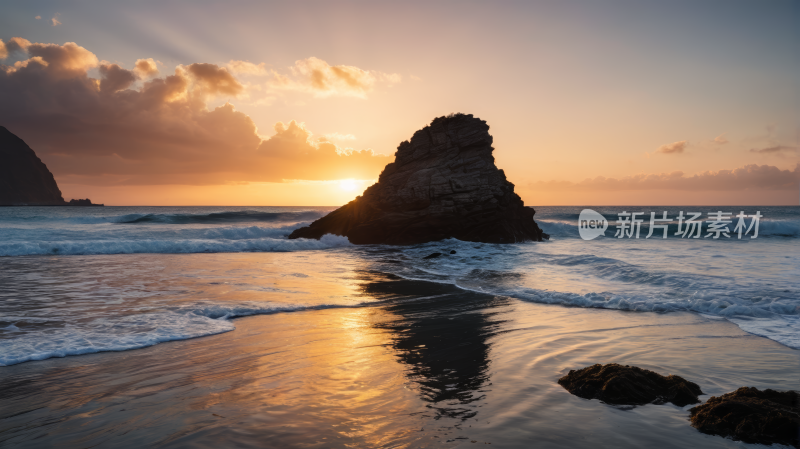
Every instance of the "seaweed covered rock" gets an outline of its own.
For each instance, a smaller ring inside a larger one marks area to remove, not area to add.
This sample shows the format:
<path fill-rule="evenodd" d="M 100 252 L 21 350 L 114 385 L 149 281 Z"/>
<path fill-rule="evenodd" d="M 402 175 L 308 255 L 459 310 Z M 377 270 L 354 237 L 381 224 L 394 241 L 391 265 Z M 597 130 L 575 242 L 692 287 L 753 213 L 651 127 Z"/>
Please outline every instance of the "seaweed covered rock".
<path fill-rule="evenodd" d="M 410 140 L 402 142 L 397 149 L 395 161 L 385 167 L 377 183 L 371 186 L 358 198 L 307 226 L 293 231 L 288 238 L 319 238 L 328 233 L 346 236 L 354 244 L 415 244 L 451 238 L 467 241 L 491 243 L 510 243 L 526 241 L 540 241 L 547 237 L 533 220 L 534 210 L 526 206 L 514 190 L 514 185 L 506 179 L 504 172 L 496 167 L 493 155 L 492 139 L 486 122 L 470 115 L 457 114 L 434 119 L 430 125 L 416 132 Z"/>
<path fill-rule="evenodd" d="M 572 370 L 565 376 L 559 379 L 558 383 L 574 395 L 587 399 L 598 399 L 609 404 L 622 405 L 642 405 L 650 403 L 662 404 L 668 402 L 681 406 L 700 402 L 697 395 L 703 394 L 698 385 L 675 375 L 663 376 L 655 372 L 636 367 L 613 363 L 605 365 L 596 364 L 579 370 Z"/>
<path fill-rule="evenodd" d="M 705 403 L 690 409 L 692 425 L 702 432 L 730 437 L 749 443 L 771 444 L 776 443 L 800 447 L 800 404 L 797 392 L 791 391 L 781 392 L 768 389 L 762 391 L 752 387 L 742 387 L 735 391 L 719 396 L 712 397 Z"/>

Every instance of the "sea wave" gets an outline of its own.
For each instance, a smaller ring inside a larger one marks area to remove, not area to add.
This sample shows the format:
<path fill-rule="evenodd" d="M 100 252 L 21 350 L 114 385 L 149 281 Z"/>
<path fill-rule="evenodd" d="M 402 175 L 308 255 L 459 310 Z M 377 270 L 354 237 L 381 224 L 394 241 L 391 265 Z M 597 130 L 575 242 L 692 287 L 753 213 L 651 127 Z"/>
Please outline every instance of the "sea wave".
<path fill-rule="evenodd" d="M 762 220 L 759 225 L 758 238 L 782 237 L 795 238 L 800 237 L 800 220 Z M 573 238 L 580 238 L 579 229 L 577 225 L 577 219 L 573 222 L 541 220 L 536 221 L 543 231 L 552 237 Z M 678 230 L 678 225 L 674 223 L 668 226 L 667 239 L 681 239 L 675 234 Z M 729 239 L 721 235 L 719 240 L 723 241 L 730 240 L 738 240 L 738 234 L 733 232 L 735 224 L 731 224 L 729 228 Z M 604 235 L 606 237 L 614 237 L 616 230 L 615 222 L 609 220 L 609 226 Z M 646 238 L 649 232 L 649 222 L 644 222 L 641 227 L 639 238 L 642 239 Z M 663 231 L 656 228 L 650 239 L 663 239 Z M 708 224 L 704 222 L 700 238 L 705 238 L 708 233 Z M 741 240 L 751 240 L 752 230 L 747 236 L 743 235 Z"/>
<path fill-rule="evenodd" d="M 498 278 L 502 281 L 493 285 L 480 282 L 471 282 L 477 278 L 487 278 L 487 273 L 478 273 L 468 279 L 452 280 L 441 278 L 418 277 L 395 273 L 400 277 L 411 280 L 420 280 L 450 284 L 465 290 L 508 297 L 523 301 L 572 307 L 609 309 L 622 311 L 663 313 L 672 312 L 695 312 L 705 316 L 720 317 L 734 323 L 746 332 L 771 339 L 794 349 L 800 349 L 800 308 L 794 298 L 772 298 L 765 296 L 756 301 L 749 301 L 734 295 L 719 295 L 715 292 L 698 291 L 686 298 L 666 297 L 659 295 L 629 295 L 606 292 L 572 293 L 528 288 L 516 288 L 512 286 L 516 276 L 512 273 L 488 273 L 489 277 Z M 502 282 L 510 279 L 513 282 Z"/>
<path fill-rule="evenodd" d="M 255 222 L 284 222 L 313 221 L 323 216 L 327 213 L 322 211 L 268 212 L 248 210 L 242 211 L 233 211 L 197 214 L 168 214 L 150 213 L 144 214 L 136 213 L 113 216 L 91 216 L 71 217 L 64 219 L 68 222 L 78 224 L 98 224 L 105 223 L 128 224 L 209 224 Z"/>
<path fill-rule="evenodd" d="M 149 347 L 159 343 L 207 336 L 235 330 L 235 325 L 229 319 L 245 316 L 341 307 L 354 307 L 331 304 L 316 305 L 265 303 L 222 304 L 200 303 L 173 310 L 97 319 L 92 322 L 78 326 L 69 324 L 57 330 L 25 332 L 13 324 L 0 330 L 22 335 L 11 335 L 0 339 L 0 366 L 8 366 L 31 361 L 101 352 L 120 351 Z"/>
<path fill-rule="evenodd" d="M 785 293 L 781 296 L 773 295 L 767 292 L 757 297 L 750 297 L 750 292 L 741 291 L 723 292 L 713 288 L 699 289 L 688 295 L 656 293 L 642 295 L 601 292 L 576 293 L 521 287 L 515 284 L 522 274 L 481 269 L 472 270 L 462 276 L 449 276 L 417 269 L 407 271 L 393 270 L 387 266 L 389 272 L 405 279 L 443 283 L 447 283 L 466 290 L 510 297 L 526 301 L 547 304 L 556 304 L 565 306 L 647 312 L 662 312 L 689 311 L 725 317 L 744 316 L 758 318 L 768 318 L 781 315 L 800 316 L 800 308 L 794 295 Z"/>
<path fill-rule="evenodd" d="M 293 230 L 307 225 L 311 222 L 302 222 L 294 224 L 278 227 L 260 227 L 256 226 L 242 227 L 223 227 L 209 228 L 200 230 L 194 229 L 182 229 L 174 232 L 180 235 L 186 235 L 194 238 L 215 239 L 235 240 L 265 238 L 279 238 L 288 236 Z"/>
<path fill-rule="evenodd" d="M 385 247 L 373 249 L 379 269 L 406 279 L 450 284 L 466 290 L 518 299 L 522 301 L 571 307 L 596 308 L 642 312 L 693 312 L 727 319 L 739 325 L 744 331 L 766 336 L 787 346 L 800 349 L 800 303 L 797 299 L 800 294 L 794 282 L 767 282 L 735 277 L 736 271 L 722 270 L 727 264 L 723 262 L 716 264 L 721 269 L 702 272 L 670 269 L 668 265 L 641 264 L 639 259 L 625 258 L 627 252 L 608 248 L 600 254 L 554 254 L 546 247 L 536 244 L 504 245 L 480 244 L 450 239 L 444 241 L 401 249 Z M 553 283 L 549 290 L 540 279 L 546 273 L 557 277 L 568 276 L 584 279 L 585 284 L 572 291 Z M 434 251 L 442 253 L 441 257 L 429 260 L 423 258 Z M 721 252 L 715 257 L 726 257 Z"/>
<path fill-rule="evenodd" d="M 207 238 L 199 239 L 139 239 L 135 240 L 117 239 L 79 241 L 0 242 L 0 256 L 55 255 L 88 255 L 111 254 L 156 253 L 178 254 L 185 253 L 250 252 L 283 252 L 326 249 L 352 245 L 346 237 L 326 234 L 319 240 L 309 239 L 259 238 L 241 238 L 245 234 L 258 232 L 254 230 L 225 231 L 209 230 L 213 234 L 219 232 L 219 239 Z M 224 239 L 226 232 L 240 238 L 233 240 L 229 237 Z"/>

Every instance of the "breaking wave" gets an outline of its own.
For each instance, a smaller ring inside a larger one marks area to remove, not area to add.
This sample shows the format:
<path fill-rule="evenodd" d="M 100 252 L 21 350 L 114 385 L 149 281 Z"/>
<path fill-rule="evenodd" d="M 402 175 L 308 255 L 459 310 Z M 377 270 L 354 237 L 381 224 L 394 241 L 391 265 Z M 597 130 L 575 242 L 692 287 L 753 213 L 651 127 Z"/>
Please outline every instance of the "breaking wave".
<path fill-rule="evenodd" d="M 72 223 L 85 224 L 115 223 L 120 224 L 213 224 L 259 222 L 270 222 L 274 223 L 283 222 L 313 221 L 325 215 L 325 211 L 268 212 L 246 210 L 244 211 L 233 211 L 198 214 L 164 214 L 152 213 L 142 214 L 136 213 L 105 217 L 92 216 L 76 217 L 71 217 L 66 220 Z"/>
<path fill-rule="evenodd" d="M 175 310 L 97 319 L 85 325 L 78 326 L 68 325 L 58 330 L 27 332 L 23 338 L 0 338 L 0 366 L 8 366 L 31 361 L 101 352 L 120 351 L 149 347 L 159 343 L 207 336 L 235 330 L 235 325 L 229 319 L 245 316 L 341 307 L 354 307 L 330 304 L 320 305 L 260 303 L 229 305 L 201 303 Z M 10 333 L 22 332 L 13 324 L 1 330 Z"/>
<path fill-rule="evenodd" d="M 240 229 L 238 230 L 206 230 L 211 234 L 219 234 L 220 238 L 172 239 L 116 239 L 79 241 L 0 242 L 0 256 L 47 255 L 82 255 L 156 253 L 178 254 L 193 253 L 241 252 L 282 252 L 327 249 L 352 245 L 347 238 L 330 234 L 323 236 L 320 240 L 306 239 L 289 240 L 284 238 L 246 238 L 232 239 L 254 230 Z"/>

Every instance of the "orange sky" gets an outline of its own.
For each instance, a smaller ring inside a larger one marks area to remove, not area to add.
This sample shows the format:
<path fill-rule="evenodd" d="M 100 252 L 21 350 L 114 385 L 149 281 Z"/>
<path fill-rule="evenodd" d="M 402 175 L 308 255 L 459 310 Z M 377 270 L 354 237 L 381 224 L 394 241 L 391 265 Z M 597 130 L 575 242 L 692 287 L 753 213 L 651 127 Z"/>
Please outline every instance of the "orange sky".
<path fill-rule="evenodd" d="M 655 204 L 800 204 L 800 164 L 798 109 L 797 17 L 788 1 L 769 5 L 710 1 L 701 8 L 690 2 L 627 8 L 617 2 L 470 2 L 396 5 L 352 2 L 276 6 L 245 2 L 232 9 L 194 3 L 187 17 L 182 2 L 136 4 L 120 16 L 116 7 L 92 2 L 69 6 L 51 2 L 0 6 L 0 124 L 25 140 L 54 173 L 65 198 L 84 198 L 115 205 L 341 205 L 373 183 L 400 143 L 437 116 L 455 112 L 471 113 L 489 123 L 497 162 L 528 205 Z M 36 19 L 57 13 L 58 22 Z"/>

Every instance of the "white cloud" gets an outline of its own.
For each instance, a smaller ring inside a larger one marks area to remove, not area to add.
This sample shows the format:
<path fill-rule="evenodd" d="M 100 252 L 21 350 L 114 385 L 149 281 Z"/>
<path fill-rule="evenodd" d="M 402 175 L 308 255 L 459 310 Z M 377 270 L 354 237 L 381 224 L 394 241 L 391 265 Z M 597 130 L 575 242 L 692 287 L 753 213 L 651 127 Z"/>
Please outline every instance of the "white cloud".
<path fill-rule="evenodd" d="M 365 70 L 354 66 L 338 65 L 331 65 L 325 61 L 315 57 L 311 57 L 296 61 L 294 66 L 290 68 L 290 75 L 285 75 L 273 70 L 271 72 L 272 78 L 266 85 L 271 89 L 278 90 L 297 91 L 310 93 L 317 97 L 340 96 L 351 96 L 365 99 L 377 83 L 394 84 L 402 82 L 402 75 Z"/>
<path fill-rule="evenodd" d="M 249 61 L 235 60 L 230 60 L 226 67 L 233 73 L 238 74 L 262 76 L 268 75 L 270 72 L 266 68 L 266 63 L 255 64 Z"/>

